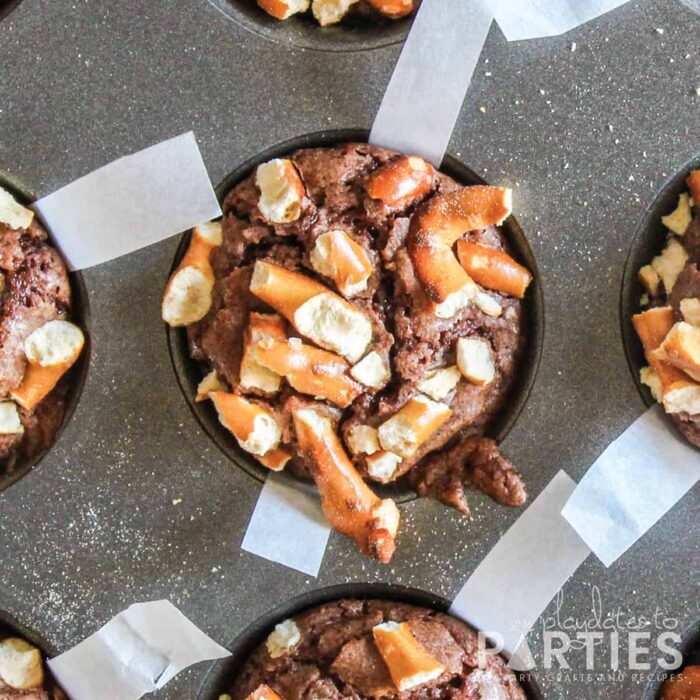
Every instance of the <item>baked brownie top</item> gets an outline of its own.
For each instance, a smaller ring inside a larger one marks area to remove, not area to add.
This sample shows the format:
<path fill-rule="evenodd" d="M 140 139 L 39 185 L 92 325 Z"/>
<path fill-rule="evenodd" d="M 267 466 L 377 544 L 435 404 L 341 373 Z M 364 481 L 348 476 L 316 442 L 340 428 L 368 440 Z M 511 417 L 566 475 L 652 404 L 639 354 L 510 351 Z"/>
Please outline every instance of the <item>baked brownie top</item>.
<path fill-rule="evenodd" d="M 363 600 L 345 599 L 310 609 L 278 625 L 265 642 L 258 647 L 245 662 L 228 692 L 232 700 L 244 700 L 263 683 L 285 700 L 339 700 L 343 698 L 460 699 L 524 700 L 525 695 L 515 676 L 500 656 L 486 654 L 481 669 L 477 661 L 478 639 L 476 632 L 464 622 L 443 613 L 407 604 L 382 600 Z M 391 671 L 378 647 L 373 630 L 379 625 L 405 622 L 421 651 L 439 665 L 433 678 L 399 691 L 395 671 Z"/>
<path fill-rule="evenodd" d="M 640 304 L 644 310 L 633 317 L 633 323 L 642 342 L 648 365 L 641 370 L 641 379 L 650 389 L 655 399 L 661 403 L 687 441 L 700 448 L 700 270 L 700 214 L 697 203 L 700 199 L 700 170 L 694 170 L 688 176 L 689 192 L 681 193 L 676 210 L 661 218 L 667 232 L 666 246 L 660 254 L 639 270 L 638 277 L 644 291 Z"/>
<path fill-rule="evenodd" d="M 47 234 L 31 212 L 16 204 L 7 192 L 0 190 L 0 300 L 0 402 L 6 410 L 12 400 L 12 395 L 22 384 L 29 367 L 24 345 L 30 335 L 50 322 L 69 319 L 72 305 L 71 290 L 67 270 L 59 254 L 48 242 Z M 61 384 L 33 407 L 16 404 L 23 432 L 4 432 L 0 425 L 0 474 L 11 471 L 18 457 L 30 458 L 50 445 L 63 420 L 66 391 L 65 383 Z"/>
<path fill-rule="evenodd" d="M 206 376 L 197 399 L 213 398 L 222 423 L 233 432 L 240 445 L 271 469 L 286 468 L 301 478 L 326 479 L 325 461 L 352 460 L 350 467 L 369 480 L 388 484 L 406 475 L 421 495 L 434 496 L 467 513 L 464 486 L 475 485 L 504 504 L 521 505 L 527 497 L 519 475 L 483 433 L 506 400 L 525 344 L 523 294 L 531 275 L 515 262 L 501 229 L 483 221 L 501 221 L 509 212 L 509 191 L 485 186 L 463 187 L 422 160 L 371 145 L 354 143 L 325 148 L 304 149 L 262 165 L 227 194 L 220 228 L 212 223 L 194 230 L 189 251 L 172 277 L 164 298 L 163 317 L 173 325 L 187 325 L 191 356 L 200 362 Z M 243 415 L 265 412 L 271 431 L 238 430 Z M 450 447 L 449 464 L 437 456 L 445 445 Z M 187 316 L 180 303 L 184 297 L 191 303 Z M 356 479 L 350 488 L 356 493 L 363 490 Z M 504 272 L 494 283 L 492 270 Z M 319 435 L 325 431 L 325 448 Z"/>

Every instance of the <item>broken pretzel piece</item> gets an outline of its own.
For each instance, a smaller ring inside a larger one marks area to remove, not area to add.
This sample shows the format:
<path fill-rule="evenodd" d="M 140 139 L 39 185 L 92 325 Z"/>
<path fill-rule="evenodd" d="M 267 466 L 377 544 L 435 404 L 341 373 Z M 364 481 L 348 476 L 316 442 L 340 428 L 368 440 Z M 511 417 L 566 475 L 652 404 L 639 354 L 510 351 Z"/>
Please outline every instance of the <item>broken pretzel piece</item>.
<path fill-rule="evenodd" d="M 408 15 L 414 10 L 414 0 L 368 0 L 370 5 L 381 14 L 391 19 L 399 19 Z"/>
<path fill-rule="evenodd" d="M 268 222 L 274 224 L 286 224 L 297 220 L 301 216 L 302 204 L 305 194 L 305 188 L 298 172 L 292 160 L 278 158 L 257 166 L 255 180 L 260 193 L 258 208 L 264 219 Z M 290 8 L 296 8 L 290 14 L 308 9 L 309 4 L 307 0 L 302 3 L 291 0 L 269 0 L 271 4 L 280 5 L 285 5 Z M 283 20 L 287 17 L 278 17 Z"/>
<path fill-rule="evenodd" d="M 491 225 L 500 225 L 511 214 L 511 190 L 502 188 L 478 185 L 466 187 L 451 193 L 435 197 L 417 210 L 412 219 L 407 240 L 407 247 L 416 275 L 426 294 L 433 301 L 433 313 L 440 318 L 450 318 L 470 302 L 479 291 L 479 287 L 460 264 L 454 254 L 452 248 L 456 241 L 469 231 L 483 229 Z"/>
<path fill-rule="evenodd" d="M 162 302 L 161 313 L 163 320 L 172 327 L 185 326 L 200 320 L 207 314 L 211 306 L 214 274 L 210 261 L 210 254 L 213 249 L 221 245 L 223 240 L 222 226 L 220 222 L 209 222 L 195 227 L 192 231 L 188 250 L 167 284 Z"/>
<path fill-rule="evenodd" d="M 382 500 L 368 487 L 349 459 L 329 418 L 313 405 L 296 399 L 291 399 L 289 403 L 300 451 L 311 465 L 312 474 L 321 494 L 323 510 L 329 523 L 333 528 L 355 540 L 362 551 L 383 563 L 389 562 L 395 549 L 395 539 L 400 518 L 398 509 L 392 499 Z"/>
<path fill-rule="evenodd" d="M 457 255 L 462 266 L 474 281 L 483 287 L 522 299 L 528 286 L 532 279 L 531 273 L 504 251 L 464 240 L 460 240 L 457 244 Z"/>
<path fill-rule="evenodd" d="M 324 399 L 342 408 L 347 407 L 362 391 L 362 386 L 352 379 L 348 373 L 350 366 L 343 358 L 333 353 L 303 343 L 297 338 L 282 340 L 272 337 L 267 337 L 251 345 L 250 356 L 257 364 L 285 378 L 294 389 L 301 393 L 320 399 Z"/>
<path fill-rule="evenodd" d="M 700 329 L 685 322 L 678 322 L 672 327 L 655 353 L 663 360 L 684 372 L 693 379 L 700 382 Z"/>
<path fill-rule="evenodd" d="M 313 0 L 312 5 L 312 12 L 314 17 L 322 27 L 331 26 L 340 22 L 346 16 L 352 5 L 356 4 L 360 0 Z"/>
<path fill-rule="evenodd" d="M 456 345 L 457 365 L 461 374 L 470 382 L 479 386 L 487 386 L 495 379 L 496 369 L 490 344 L 482 338 L 459 338 Z"/>
<path fill-rule="evenodd" d="M 375 626 L 372 631 L 375 643 L 388 669 L 394 683 L 399 692 L 407 691 L 418 686 L 436 679 L 444 673 L 445 667 L 430 655 L 417 641 L 406 622 L 398 623 L 389 621 Z"/>
<path fill-rule="evenodd" d="M 44 397 L 48 395 L 58 382 L 77 360 L 84 346 L 85 338 L 82 330 L 70 322 L 58 320 L 48 322 L 27 337 L 24 348 L 28 363 L 20 386 L 10 392 L 11 398 L 26 410 L 31 411 Z"/>
<path fill-rule="evenodd" d="M 698 207 L 700 206 L 700 170 L 695 169 L 690 172 L 687 179 L 687 183 L 691 193 L 695 206 Z"/>
<path fill-rule="evenodd" d="M 272 262 L 260 260 L 255 263 L 250 289 L 253 294 L 271 306 L 289 321 L 299 333 L 305 336 L 321 347 L 344 356 L 351 362 L 357 362 L 363 355 L 372 338 L 372 324 L 364 313 L 320 283 L 301 273 L 289 270 Z"/>
<path fill-rule="evenodd" d="M 663 224 L 671 231 L 675 234 L 680 236 L 684 235 L 685 231 L 692 220 L 692 216 L 690 204 L 690 196 L 686 193 L 682 193 L 679 197 L 678 204 L 675 210 L 669 214 L 661 218 Z"/>
<path fill-rule="evenodd" d="M 367 282 L 372 272 L 372 265 L 364 249 L 351 236 L 341 229 L 333 229 L 317 237 L 310 255 L 311 265 L 317 273 L 332 280 L 344 297 L 351 297 L 367 289 Z"/>
<path fill-rule="evenodd" d="M 241 387 L 245 389 L 256 389 L 271 395 L 279 391 L 282 379 L 280 375 L 256 362 L 253 357 L 256 343 L 261 340 L 268 337 L 275 338 L 286 342 L 287 336 L 283 319 L 276 314 L 266 314 L 251 312 L 248 319 L 248 325 L 245 331 L 243 351 L 239 372 L 239 379 Z"/>
<path fill-rule="evenodd" d="M 656 383 L 660 385 L 661 400 L 667 413 L 688 412 L 691 416 L 700 413 L 700 384 L 692 380 L 686 373 L 667 362 L 656 352 L 674 325 L 674 313 L 671 306 L 653 308 L 632 317 L 633 325 L 642 343 L 646 359 L 658 378 Z"/>
<path fill-rule="evenodd" d="M 431 165 L 421 158 L 416 156 L 403 156 L 380 167 L 369 176 L 366 186 L 366 191 L 369 197 L 380 201 L 387 206 L 393 208 L 406 208 L 432 191 L 435 185 L 435 170 Z"/>
<path fill-rule="evenodd" d="M 269 686 L 265 684 L 261 684 L 249 695 L 244 700 L 282 700 L 282 698 Z"/>
<path fill-rule="evenodd" d="M 34 212 L 23 206 L 9 192 L 0 186 L 0 224 L 4 224 L 15 230 L 19 231 L 28 229 L 34 218 Z"/>
<path fill-rule="evenodd" d="M 23 639 L 16 637 L 9 637 L 0 641 L 0 695 L 2 695 L 2 683 L 14 689 L 22 691 L 40 688 L 44 682 L 44 675 L 43 662 L 40 650 Z"/>
<path fill-rule="evenodd" d="M 433 401 L 421 395 L 412 398 L 395 414 L 381 425 L 378 429 L 379 442 L 384 450 L 394 453 L 405 459 L 411 457 L 418 449 L 452 414 L 452 410 L 445 404 Z"/>
<path fill-rule="evenodd" d="M 0 436 L 11 435 L 23 435 L 24 429 L 17 406 L 13 401 L 3 400 L 0 403 Z"/>
<path fill-rule="evenodd" d="M 263 456 L 277 448 L 281 437 L 281 426 L 273 414 L 259 403 L 251 401 L 237 394 L 218 391 L 210 393 L 210 397 L 217 411 L 219 419 L 222 425 L 233 434 L 242 449 L 256 456 Z"/>

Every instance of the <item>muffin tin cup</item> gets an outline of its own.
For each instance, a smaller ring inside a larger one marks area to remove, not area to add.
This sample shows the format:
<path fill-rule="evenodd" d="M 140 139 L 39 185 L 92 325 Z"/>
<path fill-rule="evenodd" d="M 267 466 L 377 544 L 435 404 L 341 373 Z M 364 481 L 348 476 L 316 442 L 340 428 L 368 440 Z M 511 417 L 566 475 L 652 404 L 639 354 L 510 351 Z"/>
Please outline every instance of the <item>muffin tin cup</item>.
<path fill-rule="evenodd" d="M 21 0 L 0 0 L 0 21 L 6 17 L 20 4 Z"/>
<path fill-rule="evenodd" d="M 447 613 L 451 603 L 443 597 L 415 588 L 383 583 L 367 583 L 356 582 L 341 584 L 327 587 L 305 593 L 279 605 L 253 622 L 226 646 L 233 655 L 229 658 L 216 662 L 204 679 L 198 693 L 197 700 L 218 700 L 220 694 L 225 693 L 228 687 L 234 680 L 247 659 L 257 646 L 261 644 L 276 624 L 307 609 L 338 600 L 349 598 L 389 600 L 406 603 Z M 529 700 L 539 700 L 543 697 L 532 673 L 515 673 Z"/>
<path fill-rule="evenodd" d="M 68 383 L 64 415 L 61 426 L 55 435 L 52 444 L 31 458 L 19 460 L 11 472 L 4 475 L 0 472 L 0 493 L 23 477 L 40 462 L 50 451 L 72 417 L 81 398 L 89 367 L 91 350 L 89 333 L 90 317 L 88 295 L 82 274 L 78 272 L 69 272 L 69 278 L 72 290 L 73 304 L 71 318 L 85 333 L 85 345 L 78 360 L 61 380 Z M 0 186 L 11 192 L 22 204 L 27 205 L 35 200 L 35 196 L 15 178 L 0 170 Z"/>
<path fill-rule="evenodd" d="M 642 696 L 643 700 L 659 700 L 662 686 L 670 673 L 678 674 L 685 666 L 692 665 L 700 665 L 700 619 L 684 631 L 681 636 L 681 642 L 678 648 L 683 657 L 683 662 L 681 667 L 674 671 L 668 671 L 664 669 L 659 665 L 653 671 Z"/>
<path fill-rule="evenodd" d="M 633 239 L 624 268 L 622 280 L 619 307 L 622 339 L 628 365 L 635 385 L 648 408 L 656 403 L 647 387 L 641 383 L 639 372 L 641 368 L 647 365 L 641 343 L 632 325 L 632 316 L 641 310 L 639 300 L 644 291 L 637 278 L 638 269 L 651 262 L 652 258 L 659 254 L 666 243 L 666 230 L 661 221 L 661 217 L 671 212 L 677 206 L 679 194 L 687 190 L 686 178 L 690 170 L 700 167 L 700 156 L 697 156 L 684 165 L 677 174 L 671 176 L 661 188 L 655 198 L 646 210 Z M 671 429 L 676 428 L 668 422 Z"/>
<path fill-rule="evenodd" d="M 286 20 L 278 20 L 270 16 L 258 6 L 256 0 L 209 0 L 210 4 L 231 20 L 250 32 L 283 46 L 318 51 L 344 52 L 363 51 L 394 45 L 404 41 L 410 29 L 415 12 L 410 16 L 398 20 L 380 19 L 376 21 L 354 21 L 349 19 L 330 27 L 321 27 L 310 15 L 296 15 Z"/>
<path fill-rule="evenodd" d="M 519 261 L 529 269 L 534 279 L 525 298 L 526 324 L 528 335 L 527 347 L 521 360 L 521 369 L 510 390 L 506 405 L 491 424 L 487 434 L 499 441 L 503 440 L 523 410 L 536 377 L 541 354 L 544 334 L 544 311 L 542 287 L 535 259 L 522 230 L 513 216 L 502 225 Z M 189 356 L 186 331 L 165 326 L 174 371 L 181 389 L 193 413 L 205 431 L 228 458 L 262 483 L 270 472 L 237 446 L 229 433 L 220 423 L 211 402 L 195 402 L 196 388 L 203 375 L 199 367 Z M 291 139 L 265 150 L 233 170 L 215 189 L 221 202 L 234 186 L 245 178 L 261 163 L 277 157 L 282 157 L 297 149 L 330 146 L 348 142 L 367 142 L 369 131 L 357 129 L 345 129 L 318 132 Z M 484 180 L 449 154 L 443 162 L 441 170 L 463 184 L 484 184 Z M 372 484 L 381 497 L 391 497 L 402 503 L 416 498 L 415 492 L 402 483 L 385 486 Z M 170 274 L 174 271 L 187 250 L 190 234 L 186 232 L 181 239 Z M 312 486 L 300 481 L 304 488 L 311 490 Z"/>

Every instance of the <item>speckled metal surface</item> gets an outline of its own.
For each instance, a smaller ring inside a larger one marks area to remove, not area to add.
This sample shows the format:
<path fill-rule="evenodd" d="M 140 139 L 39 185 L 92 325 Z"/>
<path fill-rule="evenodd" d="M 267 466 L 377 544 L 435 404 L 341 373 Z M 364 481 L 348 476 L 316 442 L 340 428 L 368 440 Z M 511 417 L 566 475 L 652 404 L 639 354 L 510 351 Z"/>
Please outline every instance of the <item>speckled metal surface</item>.
<path fill-rule="evenodd" d="M 241 551 L 239 545 L 260 484 L 230 464 L 199 427 L 174 380 L 158 302 L 178 241 L 174 239 L 84 273 L 91 304 L 93 352 L 84 395 L 72 420 L 43 464 L 0 496 L 0 607 L 45 638 L 53 650 L 67 649 L 131 602 L 167 596 L 216 640 L 227 643 L 257 617 L 286 599 L 314 588 L 351 580 L 396 582 L 450 598 L 518 515 L 474 494 L 472 520 L 427 500 L 403 505 L 404 525 L 397 556 L 386 568 L 362 558 L 350 542 L 333 535 L 318 580 L 312 580 Z M 517 218 L 528 234 L 542 273 L 546 305 L 546 339 L 538 380 L 523 414 L 504 445 L 525 474 L 534 497 L 560 468 L 578 479 L 603 448 L 645 409 L 627 368 L 619 331 L 618 297 L 623 267 L 636 226 L 660 185 L 696 152 L 700 77 L 697 40 L 700 18 L 676 0 L 638 0 L 563 37 L 508 45 L 497 27 L 492 29 L 452 141 L 451 151 L 487 179 L 515 186 Z M 292 136 L 326 128 L 369 127 L 400 47 L 353 53 L 317 53 L 274 44 L 228 20 L 205 0 L 24 0 L 0 26 L 0 165 L 42 195 L 116 157 L 193 128 L 214 182 L 256 152 Z M 564 588 L 560 617 L 590 618 L 594 591 L 599 591 L 602 614 L 653 615 L 658 609 L 686 627 L 698 619 L 698 492 L 696 488 L 609 571 L 591 557 Z M 645 682 L 628 673 L 621 680 L 538 676 L 545 698 L 641 698 Z M 205 663 L 180 675 L 157 698 L 193 698 L 209 666 Z M 541 622 L 532 634 L 533 650 L 540 655 Z M 570 655 L 573 667 L 584 668 L 585 651 Z"/>

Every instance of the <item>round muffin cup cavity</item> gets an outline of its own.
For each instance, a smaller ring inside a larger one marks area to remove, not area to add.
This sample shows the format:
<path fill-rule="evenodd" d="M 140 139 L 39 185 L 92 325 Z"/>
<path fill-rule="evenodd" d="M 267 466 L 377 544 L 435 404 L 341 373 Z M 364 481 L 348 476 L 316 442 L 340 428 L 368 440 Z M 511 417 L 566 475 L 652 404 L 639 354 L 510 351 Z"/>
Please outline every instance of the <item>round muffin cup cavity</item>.
<path fill-rule="evenodd" d="M 73 415 L 81 397 L 90 364 L 90 339 L 89 334 L 90 318 L 88 294 L 82 274 L 78 272 L 69 272 L 69 279 L 72 295 L 71 321 L 81 328 L 85 337 L 85 342 L 78 359 L 60 380 L 58 385 L 66 387 L 62 423 L 54 435 L 52 443 L 43 450 L 28 458 L 19 458 L 10 471 L 5 472 L 0 469 L 0 493 L 28 473 L 33 467 L 37 466 L 59 438 L 63 430 Z M 7 173 L 0 171 L 0 186 L 8 191 L 22 204 L 26 206 L 35 199 L 31 191 Z M 49 233 L 49 244 L 51 239 Z"/>
<path fill-rule="evenodd" d="M 357 582 L 330 586 L 303 594 L 281 604 L 258 618 L 237 635 L 227 646 L 233 656 L 221 661 L 215 662 L 200 687 L 197 700 L 219 700 L 220 695 L 226 693 L 241 671 L 246 661 L 256 648 L 263 643 L 277 624 L 309 609 L 344 599 L 379 600 L 401 603 L 434 610 L 441 613 L 448 613 L 450 602 L 442 597 L 416 588 L 380 583 L 364 583 Z M 517 679 L 523 689 L 528 700 L 540 700 L 543 696 L 532 673 L 516 673 Z"/>
<path fill-rule="evenodd" d="M 634 382 L 647 408 L 657 404 L 650 391 L 640 380 L 640 370 L 648 364 L 645 358 L 642 345 L 632 323 L 632 317 L 641 311 L 640 299 L 645 292 L 638 278 L 638 272 L 664 249 L 667 230 L 661 219 L 676 208 L 680 194 L 688 191 L 686 179 L 691 170 L 700 168 L 700 157 L 695 157 L 667 180 L 645 212 L 637 229 L 628 253 L 622 277 L 619 306 L 620 314 L 620 323 L 623 345 L 627 361 Z M 677 430 L 669 417 L 668 422 L 670 430 Z"/>
<path fill-rule="evenodd" d="M 524 235 L 512 215 L 501 227 L 518 261 L 530 270 L 534 279 L 524 301 L 524 324 L 527 340 L 516 377 L 510 389 L 505 406 L 490 424 L 487 435 L 500 442 L 511 428 L 525 404 L 536 375 L 542 346 L 544 321 L 542 293 L 535 260 Z M 270 472 L 241 450 L 232 437 L 221 425 L 211 402 L 195 402 L 197 385 L 203 379 L 199 365 L 190 358 L 186 330 L 166 327 L 173 365 L 180 386 L 193 412 L 204 429 L 228 457 L 259 481 L 263 481 Z M 216 189 L 221 202 L 232 188 L 251 174 L 259 164 L 286 155 L 300 148 L 328 147 L 350 142 L 367 142 L 368 132 L 360 130 L 339 130 L 312 134 L 287 141 L 263 152 L 234 170 Z M 463 185 L 484 184 L 482 179 L 451 156 L 447 156 L 440 170 Z M 402 483 L 383 485 L 372 482 L 372 486 L 381 497 L 391 497 L 401 502 L 415 497 L 415 493 Z M 189 233 L 182 238 L 171 272 L 177 268 L 189 245 Z"/>
<path fill-rule="evenodd" d="M 333 26 L 321 27 L 316 20 L 307 13 L 293 16 L 286 20 L 279 20 L 272 17 L 259 7 L 256 0 L 208 0 L 211 4 L 223 14 L 243 28 L 278 44 L 294 47 L 319 51 L 346 52 L 371 50 L 403 42 L 409 32 L 415 12 L 405 18 L 394 20 L 381 18 L 370 20 L 348 18 Z M 417 0 L 416 11 L 419 4 Z"/>

